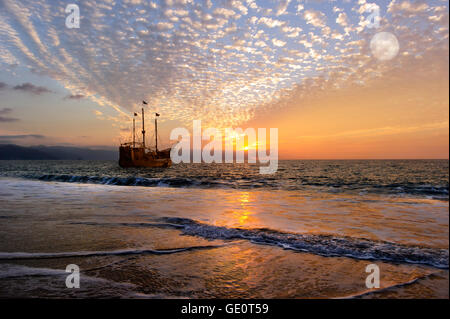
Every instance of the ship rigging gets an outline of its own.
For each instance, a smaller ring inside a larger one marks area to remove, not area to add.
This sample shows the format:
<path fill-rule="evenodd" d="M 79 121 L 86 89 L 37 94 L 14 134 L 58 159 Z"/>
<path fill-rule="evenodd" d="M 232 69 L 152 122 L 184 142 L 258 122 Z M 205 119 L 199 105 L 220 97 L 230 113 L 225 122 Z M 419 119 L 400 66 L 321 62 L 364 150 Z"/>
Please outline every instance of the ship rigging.
<path fill-rule="evenodd" d="M 129 167 L 170 167 L 172 163 L 170 156 L 170 148 L 162 150 L 158 150 L 158 134 L 157 119 L 161 114 L 155 113 L 155 150 L 146 147 L 145 140 L 145 120 L 144 107 L 142 107 L 142 143 L 137 143 L 135 137 L 135 118 L 138 114 L 134 112 L 133 121 L 133 133 L 132 142 L 122 143 L 119 148 L 119 165 L 124 168 Z M 147 105 L 147 102 L 143 100 L 143 105 Z"/>

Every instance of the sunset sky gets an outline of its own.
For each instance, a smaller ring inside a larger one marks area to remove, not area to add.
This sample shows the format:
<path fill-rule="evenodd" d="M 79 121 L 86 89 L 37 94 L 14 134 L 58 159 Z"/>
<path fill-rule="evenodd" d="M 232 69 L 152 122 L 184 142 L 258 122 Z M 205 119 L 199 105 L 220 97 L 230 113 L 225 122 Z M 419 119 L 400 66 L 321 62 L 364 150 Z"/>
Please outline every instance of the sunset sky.
<path fill-rule="evenodd" d="M 0 0 L 0 143 L 115 147 L 130 137 L 132 114 L 140 110 L 142 100 L 146 100 L 149 124 L 155 111 L 160 113 L 161 139 L 168 144 L 170 130 L 176 127 L 192 128 L 192 120 L 201 119 L 204 127 L 276 127 L 279 133 L 280 158 L 449 158 L 449 92 L 448 1 L 388 0 L 384 1 L 258 0 L 234 1 L 185 0 L 147 1 L 142 0 L 50 1 Z M 80 7 L 80 28 L 67 29 L 65 8 L 71 2 Z M 398 42 L 398 53 L 393 42 L 373 38 L 381 32 L 389 32 Z M 367 17 L 378 9 L 380 14 L 379 26 L 368 25 Z M 386 50 L 395 54 L 388 58 L 378 55 Z M 153 130 L 149 125 L 147 136 L 151 137 Z"/>

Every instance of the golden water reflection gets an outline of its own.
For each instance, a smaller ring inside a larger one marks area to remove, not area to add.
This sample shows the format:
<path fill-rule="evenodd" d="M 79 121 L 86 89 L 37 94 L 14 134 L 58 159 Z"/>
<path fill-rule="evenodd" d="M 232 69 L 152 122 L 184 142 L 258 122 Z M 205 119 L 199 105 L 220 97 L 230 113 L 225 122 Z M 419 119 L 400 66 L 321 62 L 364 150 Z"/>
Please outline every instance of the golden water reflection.
<path fill-rule="evenodd" d="M 230 194 L 227 198 L 227 202 L 229 209 L 225 211 L 225 220 L 221 220 L 216 223 L 220 226 L 237 227 L 241 227 L 246 228 L 257 223 L 258 219 L 254 210 L 255 194 L 247 191 L 241 191 L 241 192 Z"/>

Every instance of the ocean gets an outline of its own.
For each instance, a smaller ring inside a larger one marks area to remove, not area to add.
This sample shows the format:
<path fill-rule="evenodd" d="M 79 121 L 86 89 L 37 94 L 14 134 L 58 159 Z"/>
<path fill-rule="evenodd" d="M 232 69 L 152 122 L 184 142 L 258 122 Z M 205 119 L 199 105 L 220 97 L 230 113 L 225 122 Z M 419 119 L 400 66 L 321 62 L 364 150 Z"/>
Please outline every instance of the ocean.
<path fill-rule="evenodd" d="M 449 164 L 448 160 L 280 160 L 277 174 L 260 176 L 258 164 L 179 164 L 167 169 L 121 169 L 115 161 L 0 161 L 0 298 L 29 297 L 58 298 L 449 298 L 449 292 Z M 66 288 L 66 267 L 73 264 L 80 268 L 80 288 Z M 380 288 L 368 288 L 366 267 L 372 264 L 379 266 Z"/>

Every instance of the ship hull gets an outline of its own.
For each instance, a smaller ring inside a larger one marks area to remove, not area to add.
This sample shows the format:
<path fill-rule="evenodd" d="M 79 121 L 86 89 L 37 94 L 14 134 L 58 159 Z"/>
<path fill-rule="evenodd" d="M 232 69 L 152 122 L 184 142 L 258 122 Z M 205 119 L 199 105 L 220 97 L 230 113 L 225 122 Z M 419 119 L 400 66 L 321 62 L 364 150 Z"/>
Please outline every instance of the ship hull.
<path fill-rule="evenodd" d="M 119 160 L 119 166 L 123 168 L 137 167 L 158 168 L 156 167 L 165 168 L 169 167 L 172 165 L 172 161 L 169 159 L 151 159 L 147 160 L 130 160 L 132 161 Z"/>
<path fill-rule="evenodd" d="M 140 147 L 136 148 L 133 148 L 129 146 L 121 146 L 119 149 L 119 166 L 125 168 L 136 167 L 159 168 L 166 168 L 171 166 L 172 162 L 170 158 L 170 151 L 153 152 L 147 153 L 144 148 Z"/>

